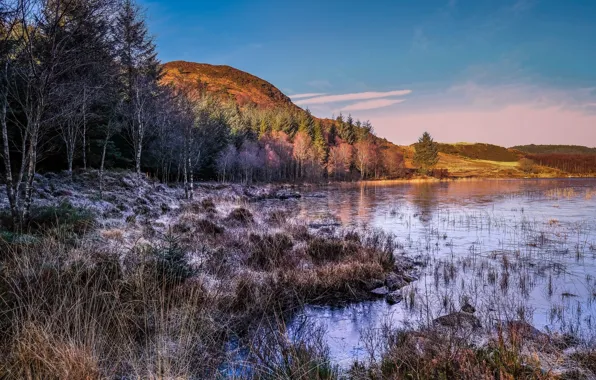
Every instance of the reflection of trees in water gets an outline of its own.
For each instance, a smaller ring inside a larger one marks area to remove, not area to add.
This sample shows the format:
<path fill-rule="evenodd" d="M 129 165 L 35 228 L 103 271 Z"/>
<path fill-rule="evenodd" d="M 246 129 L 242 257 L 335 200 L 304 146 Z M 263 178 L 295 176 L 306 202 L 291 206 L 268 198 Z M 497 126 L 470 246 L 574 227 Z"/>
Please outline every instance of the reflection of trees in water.
<path fill-rule="evenodd" d="M 441 182 L 439 183 L 425 183 L 415 184 L 411 186 L 410 191 L 411 201 L 416 210 L 415 216 L 419 217 L 420 220 L 424 222 L 429 222 L 432 218 L 432 213 L 435 211 L 439 204 L 439 194 L 446 192 L 449 186 L 448 183 Z"/>
<path fill-rule="evenodd" d="M 381 183 L 339 184 L 328 190 L 324 198 L 309 198 L 304 202 L 300 202 L 300 215 L 328 220 L 335 219 L 345 225 L 357 223 L 372 224 L 377 214 L 378 208 L 393 204 L 399 199 L 406 195 L 416 217 L 425 222 L 429 222 L 438 208 L 450 205 L 456 205 L 465 206 L 470 204 L 493 203 L 497 198 L 510 197 L 518 195 L 528 197 L 529 193 L 538 193 L 544 197 L 545 188 L 550 188 L 560 183 L 546 180 L 536 181 L 484 180 L 468 181 L 461 181 L 387 184 Z"/>
<path fill-rule="evenodd" d="M 368 223 L 372 222 L 374 211 L 374 207 L 376 196 L 376 189 L 372 186 L 368 186 L 361 184 L 357 187 L 347 187 L 335 189 L 328 194 L 328 211 L 338 218 L 341 223 L 345 225 L 351 224 L 357 222 Z"/>

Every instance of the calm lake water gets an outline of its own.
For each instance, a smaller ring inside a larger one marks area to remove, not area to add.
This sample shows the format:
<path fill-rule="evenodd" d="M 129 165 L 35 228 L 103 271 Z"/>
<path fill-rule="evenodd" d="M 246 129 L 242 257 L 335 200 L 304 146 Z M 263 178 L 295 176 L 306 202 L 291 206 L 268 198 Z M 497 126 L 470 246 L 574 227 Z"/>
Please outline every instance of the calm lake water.
<path fill-rule="evenodd" d="M 363 332 L 378 329 L 387 324 L 393 327 L 417 327 L 428 323 L 437 317 L 459 309 L 466 299 L 477 308 L 477 315 L 488 328 L 498 320 L 525 318 L 541 330 L 570 332 L 586 338 L 592 337 L 596 315 L 596 179 L 551 179 L 545 180 L 495 180 L 430 183 L 364 184 L 323 190 L 323 197 L 306 197 L 298 201 L 299 213 L 310 218 L 333 219 L 347 226 L 380 228 L 396 235 L 406 255 L 424 263 L 418 274 L 419 279 L 402 290 L 405 300 L 392 306 L 381 300 L 334 308 L 309 306 L 297 318 L 295 322 L 311 321 L 324 328 L 334 362 L 341 365 L 366 356 Z"/>

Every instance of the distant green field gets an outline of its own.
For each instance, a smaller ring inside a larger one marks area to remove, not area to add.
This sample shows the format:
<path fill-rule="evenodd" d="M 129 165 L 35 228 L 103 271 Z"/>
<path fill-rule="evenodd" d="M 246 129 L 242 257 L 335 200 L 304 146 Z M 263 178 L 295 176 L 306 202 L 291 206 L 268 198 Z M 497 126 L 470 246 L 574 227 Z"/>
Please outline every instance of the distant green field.
<path fill-rule="evenodd" d="M 511 148 L 525 153 L 532 154 L 596 154 L 596 148 L 592 148 L 584 146 L 570 145 L 535 145 L 531 145 L 515 146 Z"/>

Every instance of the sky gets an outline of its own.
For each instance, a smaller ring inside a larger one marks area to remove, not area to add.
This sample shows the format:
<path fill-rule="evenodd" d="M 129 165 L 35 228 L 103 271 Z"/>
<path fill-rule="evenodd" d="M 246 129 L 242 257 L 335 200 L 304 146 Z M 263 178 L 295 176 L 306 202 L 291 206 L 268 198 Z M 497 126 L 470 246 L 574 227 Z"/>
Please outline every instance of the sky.
<path fill-rule="evenodd" d="M 522 144 L 572 144 L 596 146 L 596 0 L 282 0 L 140 0 L 147 13 L 150 32 L 155 36 L 162 62 L 177 60 L 228 65 L 248 72 L 269 81 L 302 107 L 322 118 L 350 114 L 356 119 L 370 120 L 377 134 L 397 144 L 411 144 L 426 130 L 440 142 L 484 142 L 507 146 Z"/>

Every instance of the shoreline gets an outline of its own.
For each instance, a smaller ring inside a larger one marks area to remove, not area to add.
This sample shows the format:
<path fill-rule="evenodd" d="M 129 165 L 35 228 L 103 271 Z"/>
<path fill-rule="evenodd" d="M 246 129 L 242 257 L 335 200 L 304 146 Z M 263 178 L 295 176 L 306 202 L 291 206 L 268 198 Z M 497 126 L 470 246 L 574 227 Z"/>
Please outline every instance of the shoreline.
<path fill-rule="evenodd" d="M 35 347 L 53 358 L 53 348 L 77 340 L 51 321 L 58 315 L 61 323 L 81 323 L 77 313 L 94 312 L 96 305 L 87 311 L 85 300 L 99 300 L 101 294 L 109 294 L 115 315 L 95 314 L 93 323 L 119 326 L 126 336 L 109 336 L 95 325 L 84 327 L 102 339 L 92 342 L 93 352 L 106 353 L 114 363 L 147 369 L 153 367 L 150 351 L 131 359 L 123 356 L 126 351 L 157 350 L 159 346 L 126 346 L 129 330 L 152 342 L 164 339 L 164 344 L 173 346 L 159 360 L 187 360 L 199 373 L 221 375 L 222 365 L 238 365 L 237 354 L 248 363 L 247 376 L 258 367 L 271 368 L 264 358 L 280 373 L 314 367 L 340 375 L 319 343 L 322 336 L 314 329 L 307 329 L 301 337 L 289 339 L 291 317 L 307 304 L 340 307 L 371 300 L 400 303 L 406 296 L 400 289 L 417 282 L 417 269 L 420 265 L 392 235 L 375 230 L 347 227 L 329 216 L 313 219 L 299 217 L 291 200 L 305 196 L 303 190 L 315 190 L 319 184 L 265 184 L 245 185 L 210 182 L 196 183 L 194 200 L 183 199 L 183 188 L 151 183 L 130 173 L 107 172 L 103 199 L 97 199 L 94 172 L 78 174 L 71 183 L 65 173 L 36 178 L 37 212 L 33 216 L 46 218 L 40 226 L 21 236 L 2 233 L 0 243 L 7 253 L 1 260 L 0 291 L 5 282 L 25 287 L 6 298 L 28 313 L 1 322 L 10 327 L 2 335 L 7 346 L 0 345 L 0 358 L 16 369 L 23 365 L 11 353 Z M 398 362 L 403 356 L 433 368 L 433 353 L 451 347 L 468 350 L 475 360 L 459 364 L 478 363 L 485 351 L 517 356 L 520 361 L 528 360 L 523 350 L 539 350 L 537 343 L 554 342 L 548 349 L 569 360 L 571 354 L 559 348 L 564 337 L 537 332 L 532 326 L 524 325 L 502 329 L 507 341 L 521 333 L 529 345 L 500 345 L 501 331 L 483 335 L 478 339 L 487 343 L 472 347 L 464 337 L 477 336 L 474 312 L 460 311 L 435 318 L 436 328 L 392 330 L 384 347 L 389 347 L 380 362 L 352 363 L 350 370 L 354 373 L 383 371 L 379 366 L 385 361 Z M 115 369 L 77 345 L 71 349 L 101 373 Z M 364 181 L 345 184 L 363 186 L 395 183 L 391 181 Z M 61 306 L 65 302 L 78 312 L 69 314 Z M 298 362 L 299 368 L 285 368 L 288 360 Z M 51 318 L 38 305 L 50 304 Z M 229 342 L 238 339 L 239 348 L 228 349 Z M 95 217 L 78 213 L 79 208 L 93 212 Z M 106 343 L 117 348 L 114 353 L 107 354 Z M 200 345 L 203 357 L 193 356 Z M 84 288 L 79 282 L 81 278 L 89 279 Z M 281 358 L 274 353 L 284 351 L 287 356 Z M 417 346 L 422 348 L 414 352 L 407 347 Z M 278 198 L 280 202 L 258 202 Z M 64 201 L 71 205 L 62 210 Z M 44 282 L 30 280 L 44 277 Z"/>

